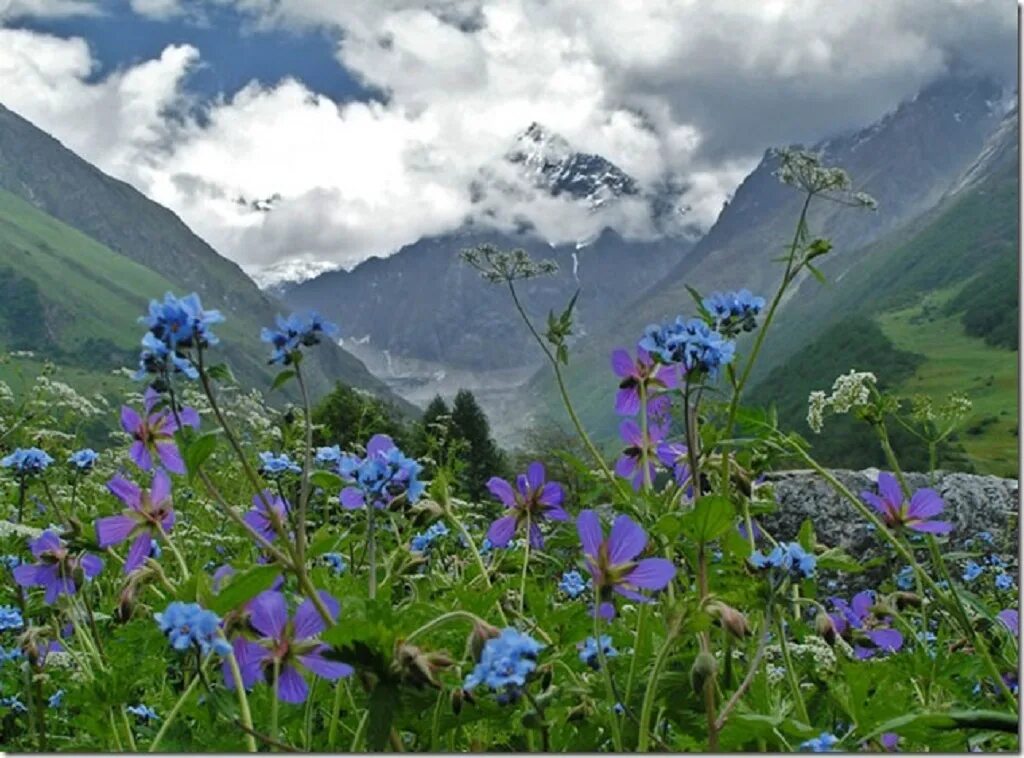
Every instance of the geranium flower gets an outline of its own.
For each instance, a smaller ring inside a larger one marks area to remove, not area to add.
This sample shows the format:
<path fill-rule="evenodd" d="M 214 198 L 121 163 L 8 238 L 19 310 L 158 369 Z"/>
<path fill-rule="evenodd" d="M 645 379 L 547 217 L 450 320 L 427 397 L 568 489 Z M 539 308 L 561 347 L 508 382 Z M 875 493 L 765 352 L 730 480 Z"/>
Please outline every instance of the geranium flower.
<path fill-rule="evenodd" d="M 279 496 L 274 494 L 271 490 L 266 489 L 252 498 L 253 509 L 247 512 L 243 517 L 244 522 L 256 533 L 269 542 L 273 541 L 278 535 L 277 525 L 286 526 L 290 504 Z"/>
<path fill-rule="evenodd" d="M 174 433 L 179 429 L 178 422 L 169 408 L 155 413 L 154 408 L 160 400 L 160 395 L 148 387 L 144 395 L 144 414 L 141 415 L 128 405 L 121 408 L 121 425 L 123 430 L 134 438 L 129 453 L 131 460 L 144 471 L 152 471 L 154 456 L 158 457 L 161 463 L 167 470 L 177 474 L 185 474 L 186 468 L 177 445 L 174 440 Z M 199 414 L 193 409 L 185 407 L 178 414 L 182 424 L 198 430 L 200 423 Z"/>
<path fill-rule="evenodd" d="M 656 363 L 646 350 L 638 347 L 636 360 L 632 358 L 627 350 L 620 348 L 613 351 L 611 355 L 612 370 L 621 379 L 615 402 L 615 411 L 620 415 L 633 416 L 640 412 L 640 389 L 644 388 L 647 399 L 648 416 L 662 416 L 667 413 L 670 403 L 669 398 L 660 392 L 678 387 L 678 370 L 670 366 Z"/>
<path fill-rule="evenodd" d="M 240 669 L 243 685 L 247 688 L 253 686 L 263 675 L 271 685 L 275 663 L 279 672 L 278 697 L 282 702 L 303 703 L 308 695 L 308 687 L 300 671 L 307 670 L 326 679 L 333 680 L 351 675 L 355 670 L 348 664 L 323 657 L 329 647 L 315 638 L 328 627 L 311 600 L 307 599 L 299 606 L 293 618 L 289 619 L 285 596 L 280 592 L 269 590 L 257 596 L 251 604 L 250 625 L 264 637 L 254 642 L 238 636 L 233 643 L 233 650 Z M 341 609 L 336 600 L 325 592 L 321 592 L 320 596 L 335 622 Z M 235 685 L 231 671 L 226 662 L 223 669 L 226 686 L 232 690 Z"/>
<path fill-rule="evenodd" d="M 853 640 L 855 656 L 861 660 L 873 657 L 878 652 L 892 653 L 900 650 L 903 645 L 903 635 L 897 630 L 887 627 L 888 619 L 878 618 L 873 615 L 871 609 L 875 601 L 874 591 L 866 590 L 855 595 L 849 603 L 838 597 L 828 598 L 836 612 L 829 616 L 837 634 Z M 859 637 L 866 638 L 873 647 L 866 647 L 856 643 Z"/>
<path fill-rule="evenodd" d="M 511 513 L 495 520 L 490 526 L 487 537 L 495 547 L 506 547 L 521 524 L 530 519 L 529 537 L 531 547 L 542 548 L 545 543 L 539 525 L 542 520 L 567 521 L 571 517 L 563 508 L 564 490 L 558 482 L 546 482 L 546 474 L 543 464 L 535 461 L 528 465 L 526 474 L 517 476 L 515 489 L 507 480 L 493 476 L 487 483 L 488 489 Z"/>
<path fill-rule="evenodd" d="M 636 557 L 645 549 L 648 539 L 644 530 L 627 516 L 621 514 L 615 521 L 607 539 L 605 539 L 599 517 L 593 510 L 584 510 L 577 518 L 577 527 L 587 566 L 599 597 L 599 604 L 595 611 L 601 618 L 610 619 L 615 616 L 615 607 L 610 601 L 612 591 L 637 602 L 651 602 L 651 598 L 639 593 L 640 589 L 655 591 L 665 588 L 675 575 L 676 570 L 671 561 L 663 558 L 648 558 L 637 561 Z"/>
<path fill-rule="evenodd" d="M 54 603 L 60 595 L 72 595 L 77 592 L 76 575 L 82 576 L 89 581 L 102 571 L 103 560 L 92 554 L 73 555 L 54 531 L 47 530 L 37 539 L 29 543 L 32 554 L 39 562 L 34 564 L 22 564 L 14 569 L 13 576 L 18 585 L 23 587 L 42 586 L 46 591 L 43 601 L 48 605 Z"/>
<path fill-rule="evenodd" d="M 640 427 L 635 421 L 630 419 L 622 422 L 620 426 L 620 436 L 627 445 L 616 462 L 615 473 L 624 478 L 631 479 L 634 490 L 638 490 L 643 486 L 644 476 L 642 460 L 645 449 L 650 482 L 654 480 L 656 473 L 655 462 L 659 445 L 668 433 L 667 424 L 653 423 L 648 426 L 646 440 L 644 440 Z"/>
<path fill-rule="evenodd" d="M 99 547 L 105 548 L 121 543 L 134 536 L 134 540 L 127 554 L 123 572 L 129 573 L 143 564 L 148 556 L 152 542 L 163 533 L 169 532 L 174 527 L 175 517 L 171 499 L 171 484 L 168 475 L 160 469 L 154 475 L 150 491 L 144 490 L 134 483 L 119 476 L 112 479 L 106 487 L 129 507 L 122 514 L 98 519 L 94 524 Z"/>
<path fill-rule="evenodd" d="M 687 445 L 675 442 L 663 442 L 657 448 L 657 457 L 664 465 L 672 471 L 677 485 L 682 486 L 689 483 L 688 494 L 692 494 L 692 486 Z"/>
<path fill-rule="evenodd" d="M 887 473 L 880 473 L 878 479 L 878 495 L 867 491 L 861 492 L 861 498 L 877 510 L 889 527 L 896 528 L 905 527 L 915 531 L 928 533 L 943 534 L 950 532 L 953 528 L 951 522 L 931 520 L 943 511 L 944 504 L 940 496 L 932 489 L 924 488 L 917 490 L 908 504 L 905 499 L 901 488 L 895 477 Z"/>

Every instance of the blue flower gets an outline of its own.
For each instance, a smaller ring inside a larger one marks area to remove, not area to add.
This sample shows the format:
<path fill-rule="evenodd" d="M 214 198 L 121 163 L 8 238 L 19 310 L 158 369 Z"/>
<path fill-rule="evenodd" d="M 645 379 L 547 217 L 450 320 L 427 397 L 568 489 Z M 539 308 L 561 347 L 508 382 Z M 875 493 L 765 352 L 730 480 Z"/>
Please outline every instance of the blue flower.
<path fill-rule="evenodd" d="M 625 714 L 625 708 L 621 702 L 616 702 L 613 707 L 613 710 L 615 714 L 620 716 Z"/>
<path fill-rule="evenodd" d="M 225 321 L 222 315 L 218 310 L 204 311 L 198 293 L 192 293 L 180 299 L 168 291 L 162 302 L 155 300 L 150 301 L 148 315 L 140 318 L 140 322 L 145 324 L 153 335 L 169 349 L 176 352 L 195 346 L 204 347 L 218 344 L 219 340 L 210 330 L 211 326 Z"/>
<path fill-rule="evenodd" d="M 1011 590 L 1015 585 L 1013 578 L 1008 573 L 1002 572 L 997 575 L 994 581 L 995 587 L 1000 590 Z"/>
<path fill-rule="evenodd" d="M 133 376 L 134 380 L 139 381 L 150 375 L 163 376 L 171 374 L 182 374 L 193 380 L 198 378 L 198 371 L 189 359 L 169 348 L 151 332 L 147 332 L 142 339 L 142 348 L 139 360 L 139 368 Z"/>
<path fill-rule="evenodd" d="M 286 318 L 276 317 L 277 330 L 264 327 L 261 332 L 261 340 L 270 344 L 274 349 L 269 363 L 279 363 L 286 365 L 296 362 L 300 347 L 318 345 L 323 334 L 333 338 L 338 332 L 338 327 L 334 324 L 324 320 L 313 311 L 306 314 L 293 313 Z"/>
<path fill-rule="evenodd" d="M 714 379 L 721 367 L 732 362 L 735 351 L 735 344 L 700 319 L 685 320 L 680 315 L 673 324 L 648 326 L 638 344 L 640 348 L 657 357 L 662 363 L 681 364 L 687 372 L 705 373 Z"/>
<path fill-rule="evenodd" d="M 261 462 L 260 469 L 263 474 L 269 477 L 275 477 L 287 472 L 297 473 L 301 473 L 301 467 L 291 460 L 287 454 L 283 453 L 276 455 L 273 452 L 268 451 L 259 453 L 259 457 Z"/>
<path fill-rule="evenodd" d="M 90 448 L 86 448 L 73 453 L 68 459 L 68 463 L 84 473 L 91 471 L 99 456 L 97 452 Z"/>
<path fill-rule="evenodd" d="M 0 646 L 0 665 L 4 664 L 4 663 L 20 659 L 24 655 L 21 649 L 17 647 L 13 647 L 9 650 L 5 650 Z"/>
<path fill-rule="evenodd" d="M 450 533 L 443 522 L 434 522 L 424 533 L 418 534 L 411 539 L 411 549 L 420 553 L 425 552 L 430 548 L 434 541 Z"/>
<path fill-rule="evenodd" d="M 24 704 L 22 703 L 17 695 L 0 698 L 0 706 L 6 707 L 15 712 L 25 713 L 27 710 Z"/>
<path fill-rule="evenodd" d="M 711 315 L 714 320 L 714 326 L 726 336 L 734 336 L 741 331 L 752 331 L 756 326 L 756 318 L 767 304 L 763 297 L 755 296 L 747 289 L 742 289 L 734 292 L 717 292 L 713 293 L 702 301 L 702 305 Z"/>
<path fill-rule="evenodd" d="M 967 582 L 972 582 L 984 572 L 984 568 L 971 559 L 965 566 L 963 574 L 963 580 Z"/>
<path fill-rule="evenodd" d="M 576 570 L 571 570 L 563 573 L 558 586 L 560 590 L 573 599 L 577 598 L 587 590 L 591 583 L 589 578 L 585 580 L 581 573 Z"/>
<path fill-rule="evenodd" d="M 0 631 L 15 629 L 20 629 L 25 625 L 20 611 L 16 608 L 12 606 L 0 606 Z"/>
<path fill-rule="evenodd" d="M 9 455 L 0 460 L 0 466 L 12 469 L 21 476 L 37 475 L 43 472 L 54 460 L 41 449 L 33 447 L 25 449 L 19 448 Z"/>
<path fill-rule="evenodd" d="M 537 656 L 544 646 L 528 635 L 510 627 L 503 630 L 498 637 L 488 639 L 484 645 L 479 662 L 465 680 L 462 687 L 469 692 L 483 683 L 493 691 L 505 694 L 508 699 L 515 699 L 518 695 L 519 689 L 525 685 L 527 677 L 536 669 Z"/>
<path fill-rule="evenodd" d="M 915 582 L 913 568 L 909 565 L 903 567 L 898 573 L 896 577 L 896 583 L 899 590 L 909 590 L 913 589 Z"/>
<path fill-rule="evenodd" d="M 818 752 L 834 752 L 833 748 L 839 741 L 837 737 L 827 732 L 822 732 L 819 737 L 811 739 L 801 743 L 800 747 L 801 751 Z"/>
<path fill-rule="evenodd" d="M 592 636 L 577 645 L 580 660 L 594 670 L 600 670 L 600 659 L 598 643 L 593 636 Z M 611 637 L 607 635 L 600 635 L 600 644 L 606 659 L 610 658 L 617 657 L 618 651 L 613 647 Z"/>
<path fill-rule="evenodd" d="M 214 612 L 204 609 L 196 603 L 184 603 L 176 601 L 169 604 L 163 612 L 155 614 L 154 618 L 161 630 L 168 638 L 173 648 L 178 651 L 183 651 L 196 646 L 204 656 L 212 651 L 222 655 L 227 654 L 232 648 L 220 632 L 220 619 Z"/>
<path fill-rule="evenodd" d="M 140 703 L 139 705 L 126 707 L 126 711 L 131 714 L 144 721 L 149 721 L 158 720 L 159 717 L 155 711 L 146 705 Z"/>
<path fill-rule="evenodd" d="M 342 453 L 338 445 L 327 447 L 318 447 L 315 454 L 315 459 L 318 464 L 325 465 L 330 465 L 337 466 L 342 461 Z"/>
<path fill-rule="evenodd" d="M 808 553 L 797 543 L 780 543 L 766 556 L 760 551 L 754 552 L 748 560 L 756 569 L 778 569 L 795 579 L 808 578 L 813 577 L 816 566 L 816 557 Z"/>
<path fill-rule="evenodd" d="M 347 568 L 347 563 L 341 553 L 334 552 L 330 552 L 323 555 L 323 559 L 331 568 L 336 575 L 342 574 Z"/>
<path fill-rule="evenodd" d="M 485 554 L 491 551 L 494 547 L 493 543 L 489 539 L 485 537 L 481 544 L 479 551 L 481 554 Z"/>
<path fill-rule="evenodd" d="M 385 508 L 394 500 L 404 495 L 409 503 L 415 503 L 425 491 L 425 485 L 417 478 L 423 467 L 414 460 L 404 455 L 389 436 L 378 433 L 369 441 L 364 459 L 349 455 L 343 457 L 338 469 L 343 478 L 352 484 L 341 491 L 340 498 L 341 505 L 347 509 L 357 509 L 369 504 L 376 508 Z"/>
<path fill-rule="evenodd" d="M 62 704 L 65 693 L 63 689 L 59 689 L 48 698 L 48 704 L 50 708 L 59 708 Z"/>

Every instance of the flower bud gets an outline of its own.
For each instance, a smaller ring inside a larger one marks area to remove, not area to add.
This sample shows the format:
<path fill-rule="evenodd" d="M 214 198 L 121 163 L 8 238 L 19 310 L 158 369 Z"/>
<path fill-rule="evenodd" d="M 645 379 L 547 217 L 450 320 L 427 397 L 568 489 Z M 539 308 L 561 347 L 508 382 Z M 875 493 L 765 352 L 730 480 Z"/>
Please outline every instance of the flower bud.
<path fill-rule="evenodd" d="M 452 690 L 450 697 L 451 708 L 453 715 L 457 716 L 461 713 L 464 701 L 472 702 L 472 698 L 471 694 L 457 687 Z"/>
<path fill-rule="evenodd" d="M 499 637 L 501 633 L 498 628 L 479 619 L 474 622 L 473 628 L 468 639 L 468 644 L 474 660 L 479 661 L 484 645 L 490 639 Z"/>
<path fill-rule="evenodd" d="M 815 619 L 815 623 L 816 633 L 831 645 L 834 644 L 836 637 L 836 629 L 833 621 L 829 615 L 820 610 Z"/>
<path fill-rule="evenodd" d="M 418 687 L 428 685 L 437 688 L 441 686 L 436 673 L 453 665 L 454 661 L 442 652 L 425 652 L 416 646 L 400 641 L 396 646 L 394 665 L 399 675 L 406 681 Z"/>
<path fill-rule="evenodd" d="M 697 656 L 691 669 L 690 674 L 691 685 L 695 692 L 699 693 L 703 691 L 705 685 L 716 677 L 718 669 L 718 662 L 710 652 L 701 652 Z"/>
<path fill-rule="evenodd" d="M 744 639 L 749 633 L 749 625 L 744 614 L 732 607 L 724 603 L 717 601 L 708 605 L 708 611 L 713 618 L 717 619 L 724 629 L 738 639 Z"/>

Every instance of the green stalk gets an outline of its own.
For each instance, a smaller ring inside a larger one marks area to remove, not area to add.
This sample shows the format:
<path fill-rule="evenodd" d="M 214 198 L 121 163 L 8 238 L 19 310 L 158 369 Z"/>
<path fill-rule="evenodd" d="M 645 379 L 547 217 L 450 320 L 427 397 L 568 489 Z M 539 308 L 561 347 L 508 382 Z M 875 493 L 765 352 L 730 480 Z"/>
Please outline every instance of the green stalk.
<path fill-rule="evenodd" d="M 179 712 L 188 698 L 196 688 L 202 679 L 202 677 L 197 675 L 192 680 L 186 689 L 177 701 L 158 732 L 149 748 L 148 752 L 152 753 L 156 752 L 164 736 L 176 718 Z"/>
<path fill-rule="evenodd" d="M 130 752 L 138 752 L 135 740 L 127 714 L 123 708 L 118 708 L 126 734 Z"/>
<path fill-rule="evenodd" d="M 422 625 L 409 634 L 405 639 L 405 643 L 410 643 L 416 638 L 450 622 L 456 620 L 466 620 L 472 623 L 484 621 L 474 614 L 467 611 L 455 610 L 443 614 Z"/>
<path fill-rule="evenodd" d="M 370 502 L 366 503 L 367 513 L 368 565 L 369 563 L 369 570 L 368 587 L 369 597 L 372 601 L 376 597 L 377 583 L 375 519 L 375 506 Z"/>
<path fill-rule="evenodd" d="M 249 752 L 257 752 L 257 747 L 253 733 L 253 723 L 247 696 L 239 667 L 234 652 L 229 652 L 226 658 L 231 671 L 238 700 L 241 721 L 246 730 L 246 744 Z"/>
<path fill-rule="evenodd" d="M 333 750 L 335 742 L 340 715 L 342 695 L 342 690 L 346 685 L 345 678 L 339 678 L 336 683 L 336 689 L 331 711 L 331 717 L 328 731 L 327 744 L 328 751 Z"/>
<path fill-rule="evenodd" d="M 648 751 L 650 736 L 650 720 L 659 678 L 679 629 L 678 621 L 670 627 L 664 642 L 655 659 L 653 667 L 648 679 L 644 697 L 641 708 L 640 720 L 638 734 L 637 753 L 644 753 Z"/>
<path fill-rule="evenodd" d="M 530 540 L 531 520 L 531 513 L 527 509 L 526 516 L 526 531 L 524 541 L 524 554 L 523 565 L 520 584 L 520 592 L 519 615 L 524 616 L 525 610 L 526 588 L 526 583 L 530 554 L 531 538 Z"/>
<path fill-rule="evenodd" d="M 279 698 L 280 676 L 280 659 L 275 656 L 273 663 L 273 680 L 271 710 L 271 738 L 277 741 L 280 739 L 279 730 Z"/>
<path fill-rule="evenodd" d="M 793 668 L 792 660 L 790 654 L 784 631 L 782 619 L 780 618 L 776 620 L 776 629 L 779 636 L 780 648 L 786 672 L 786 678 L 794 698 L 798 714 L 805 724 L 810 724 L 810 720 L 796 674 Z"/>
<path fill-rule="evenodd" d="M 613 744 L 616 753 L 623 752 L 621 732 L 619 722 L 619 718 L 614 709 L 615 701 L 615 690 L 610 669 L 600 639 L 600 634 L 598 610 L 601 602 L 599 591 L 595 585 L 594 597 L 595 601 L 593 616 L 593 634 L 598 653 L 599 664 L 601 668 L 606 687 L 606 691 L 609 701 L 610 715 L 612 728 Z"/>
<path fill-rule="evenodd" d="M 648 462 L 649 460 L 649 446 L 646 385 L 642 381 L 638 386 L 640 403 L 641 454 L 640 461 L 642 468 L 642 475 L 643 489 L 645 492 L 649 491 L 652 485 Z"/>
<path fill-rule="evenodd" d="M 627 702 L 631 699 L 632 687 L 640 651 L 644 623 L 647 614 L 648 604 L 645 603 L 640 605 L 635 633 L 634 654 L 631 658 L 627 676 L 627 680 L 625 690 L 625 699 Z"/>

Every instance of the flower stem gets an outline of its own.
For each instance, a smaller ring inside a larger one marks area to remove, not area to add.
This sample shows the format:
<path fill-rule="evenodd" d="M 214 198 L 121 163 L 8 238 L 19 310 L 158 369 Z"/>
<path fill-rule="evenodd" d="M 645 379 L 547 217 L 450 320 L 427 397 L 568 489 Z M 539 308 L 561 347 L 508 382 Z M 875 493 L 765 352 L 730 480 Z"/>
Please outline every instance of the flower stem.
<path fill-rule="evenodd" d="M 367 503 L 367 528 L 369 572 L 368 587 L 369 598 L 373 600 L 376 596 L 377 585 L 376 564 L 375 506 L 371 503 Z"/>
<path fill-rule="evenodd" d="M 160 523 L 156 523 L 161 536 L 174 556 L 182 575 L 182 581 L 187 582 L 191 576 L 186 563 L 182 555 Z"/>
<path fill-rule="evenodd" d="M 527 509 L 526 518 L 526 527 L 523 565 L 520 584 L 519 616 L 524 616 L 525 608 L 527 575 L 530 555 L 531 541 L 531 513 Z"/>
<path fill-rule="evenodd" d="M 805 724 L 810 724 L 810 720 L 799 684 L 793 666 L 781 618 L 776 620 L 776 629 L 779 636 L 780 648 L 786 672 L 786 677 L 795 701 L 795 705 L 799 716 Z"/>
<path fill-rule="evenodd" d="M 148 752 L 152 753 L 156 752 L 164 736 L 174 721 L 185 702 L 191 695 L 203 678 L 197 675 L 192 680 L 186 689 L 179 698 L 165 720 L 149 748 Z"/>
<path fill-rule="evenodd" d="M 130 752 L 138 752 L 135 740 L 127 714 L 123 708 L 118 708 L 126 735 Z"/>
<path fill-rule="evenodd" d="M 599 663 L 606 686 L 606 693 L 608 697 L 612 730 L 613 744 L 615 752 L 623 753 L 621 733 L 618 714 L 614 710 L 615 700 L 615 690 L 610 669 L 600 639 L 599 617 L 598 612 L 601 602 L 599 592 L 595 586 L 593 617 L 593 633 L 598 655 Z"/>
<path fill-rule="evenodd" d="M 231 671 L 238 700 L 241 722 L 247 728 L 246 741 L 249 752 L 257 752 L 257 746 L 252 733 L 253 725 L 251 713 L 245 688 L 239 667 L 234 653 L 230 652 L 226 657 Z"/>
<path fill-rule="evenodd" d="M 637 753 L 647 752 L 650 738 L 650 720 L 659 678 L 679 630 L 678 620 L 670 626 L 665 639 L 655 659 L 652 670 L 649 675 L 641 708 L 638 736 Z"/>
<path fill-rule="evenodd" d="M 273 693 L 271 705 L 271 716 L 270 735 L 273 740 L 279 740 L 279 699 L 280 677 L 280 659 L 275 657 L 273 663 Z"/>
<path fill-rule="evenodd" d="M 416 638 L 436 628 L 444 625 L 451 621 L 463 619 L 473 623 L 484 621 L 474 614 L 467 611 L 455 610 L 443 614 L 417 628 L 407 636 L 404 641 L 409 644 Z"/>
<path fill-rule="evenodd" d="M 640 403 L 640 419 L 641 441 L 640 463 L 642 467 L 642 480 L 644 492 L 649 491 L 652 485 L 649 467 L 649 456 L 648 407 L 647 391 L 644 382 L 640 382 L 638 388 Z"/>

